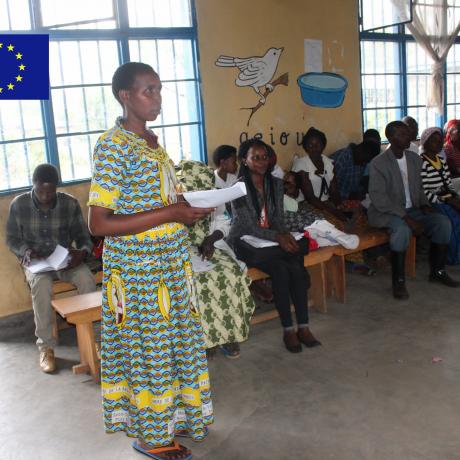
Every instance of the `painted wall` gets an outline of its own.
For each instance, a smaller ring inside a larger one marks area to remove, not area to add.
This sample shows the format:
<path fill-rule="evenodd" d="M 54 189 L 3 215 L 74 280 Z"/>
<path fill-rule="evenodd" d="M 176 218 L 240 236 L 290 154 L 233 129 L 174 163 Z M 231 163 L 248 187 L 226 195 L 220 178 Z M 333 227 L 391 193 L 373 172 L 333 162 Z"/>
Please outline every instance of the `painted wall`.
<path fill-rule="evenodd" d="M 246 132 L 251 136 L 259 132 L 263 134 L 264 140 L 271 142 L 271 133 L 281 166 L 289 167 L 293 153 L 300 151 L 295 134 L 304 132 L 312 125 L 326 132 L 328 139 L 327 153 L 361 137 L 359 47 L 357 24 L 357 0 L 328 0 L 324 2 L 312 0 L 196 0 L 199 33 L 200 63 L 208 152 L 223 143 L 238 145 L 241 132 Z M 243 57 L 261 55 L 270 47 L 284 47 L 275 77 L 288 72 L 290 81 L 287 87 L 279 86 L 269 95 L 265 106 L 257 111 L 247 128 L 248 112 L 239 108 L 257 105 L 258 97 L 252 89 L 235 87 L 234 81 L 237 75 L 237 69 L 217 67 L 214 63 L 220 54 Z M 301 101 L 296 79 L 304 70 L 303 47 L 305 38 L 323 40 L 323 71 L 337 71 L 348 79 L 349 85 L 343 106 L 336 109 L 323 109 L 307 106 Z M 15 257 L 9 251 L 5 244 L 5 223 L 12 195 L 0 198 L 0 278 L 2 285 L 0 304 L 0 317 L 31 309 L 29 292 L 21 269 Z M 63 189 L 78 198 L 86 215 L 86 202 L 89 184 L 81 184 Z M 280 137 L 283 132 L 288 133 L 286 145 L 281 144 Z"/>
<path fill-rule="evenodd" d="M 357 0 L 329 0 L 325 2 L 314 0 L 196 0 L 203 99 L 204 104 L 208 152 L 212 152 L 217 145 L 225 143 L 235 145 L 239 144 L 240 134 L 247 131 L 252 138 L 256 133 L 262 133 L 264 141 L 273 143 L 270 134 L 272 134 L 281 167 L 289 167 L 293 154 L 301 149 L 297 144 L 296 133 L 304 133 L 311 125 L 327 133 L 328 141 L 326 153 L 330 153 L 354 140 L 359 140 L 361 135 L 361 114 L 359 56 L 359 41 L 357 23 Z M 334 71 L 348 78 L 349 85 L 343 106 L 335 109 L 315 108 L 304 104 L 300 98 L 300 92 L 296 82 L 298 76 L 304 72 L 304 39 L 323 39 L 323 71 Z M 219 55 L 244 57 L 262 56 L 269 47 L 284 47 L 275 76 L 289 72 L 289 85 L 276 87 L 267 99 L 265 106 L 257 111 L 247 127 L 248 112 L 240 108 L 254 106 L 258 100 L 254 89 L 237 87 L 234 82 L 238 74 L 237 68 L 216 67 L 215 62 Z M 289 133 L 286 145 L 281 145 L 280 138 L 283 132 Z"/>

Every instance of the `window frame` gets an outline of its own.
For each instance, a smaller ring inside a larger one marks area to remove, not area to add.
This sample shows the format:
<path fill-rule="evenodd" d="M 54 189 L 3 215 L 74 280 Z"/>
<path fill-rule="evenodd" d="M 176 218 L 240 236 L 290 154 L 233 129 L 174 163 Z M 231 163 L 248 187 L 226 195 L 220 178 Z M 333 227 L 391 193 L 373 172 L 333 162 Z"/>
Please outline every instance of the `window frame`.
<path fill-rule="evenodd" d="M 407 43 L 417 43 L 412 35 L 406 32 L 404 23 L 397 26 L 397 32 L 392 33 L 375 31 L 359 31 L 359 48 L 360 70 L 361 97 L 362 123 L 362 127 L 363 133 L 366 129 L 379 127 L 365 127 L 365 121 L 364 112 L 372 109 L 366 109 L 364 105 L 364 90 L 363 81 L 362 56 L 361 44 L 365 41 L 375 41 L 392 42 L 397 44 L 398 48 L 400 71 L 401 104 L 402 116 L 406 115 L 411 108 L 424 106 L 418 106 L 408 105 L 408 75 L 414 75 L 414 72 L 407 72 Z M 447 100 L 447 64 L 444 65 L 444 106 L 442 115 L 436 114 L 436 124 L 442 127 L 447 119 L 447 105 L 460 105 L 460 100 L 451 102 Z M 453 46 L 460 43 L 460 36 L 457 36 Z M 449 72 L 449 75 L 460 74 L 460 72 Z M 385 110 L 388 107 L 378 107 Z"/>
<path fill-rule="evenodd" d="M 128 0 L 113 0 L 116 29 L 53 29 L 41 26 L 40 0 L 28 0 L 30 12 L 31 30 L 0 30 L 0 34 L 48 34 L 50 42 L 55 41 L 75 41 L 108 40 L 115 41 L 117 45 L 119 62 L 122 64 L 130 61 L 129 40 L 189 40 L 191 44 L 193 70 L 195 85 L 195 94 L 198 118 L 196 124 L 198 128 L 198 150 L 201 157 L 192 159 L 207 162 L 207 149 L 205 133 L 205 124 L 201 85 L 202 81 L 199 66 L 199 57 L 197 23 L 195 0 L 189 0 L 191 12 L 191 27 L 130 27 L 128 17 Z M 44 132 L 45 154 L 46 161 L 57 167 L 60 173 L 60 165 L 57 139 L 64 134 L 57 134 L 54 120 L 52 100 L 50 90 L 50 100 L 40 100 L 40 106 Z M 12 195 L 30 190 L 31 185 L 0 190 L 0 196 Z M 62 181 L 58 186 L 65 187 L 89 182 L 91 177 L 80 179 Z M 180 126 L 192 123 L 179 123 L 171 125 L 159 125 L 158 128 L 172 126 Z M 79 133 L 81 134 L 102 133 L 106 130 L 98 130 Z M 10 141 L 0 141 L 0 145 L 12 142 Z M 20 142 L 26 140 L 17 138 L 14 142 Z M 86 87 L 83 83 L 77 87 Z"/>
<path fill-rule="evenodd" d="M 447 63 L 446 59 L 445 78 L 444 85 L 445 97 L 445 101 L 444 120 L 446 123 L 449 119 L 448 114 L 448 106 L 460 106 L 460 92 L 457 92 L 454 88 L 454 93 L 455 95 L 459 94 L 459 100 L 458 102 L 454 100 L 452 103 L 447 100 L 448 92 L 448 79 L 449 75 L 460 75 L 460 71 L 456 72 L 448 72 Z M 460 37 L 457 37 L 450 50 L 448 51 L 450 52 L 454 49 L 455 45 L 460 45 Z"/>

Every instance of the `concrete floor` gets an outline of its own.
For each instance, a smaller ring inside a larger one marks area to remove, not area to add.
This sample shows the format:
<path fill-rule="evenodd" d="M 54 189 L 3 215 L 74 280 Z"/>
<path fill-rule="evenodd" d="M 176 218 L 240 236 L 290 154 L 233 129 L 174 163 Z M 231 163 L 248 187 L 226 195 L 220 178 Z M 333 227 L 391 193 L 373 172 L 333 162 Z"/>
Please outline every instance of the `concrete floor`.
<path fill-rule="evenodd" d="M 242 358 L 231 362 L 220 355 L 210 363 L 216 421 L 207 440 L 201 444 L 188 443 L 193 449 L 194 459 L 219 460 L 282 460 L 286 459 L 317 460 L 337 459 L 344 460 L 458 460 L 460 456 L 460 290 L 448 289 L 425 282 L 427 269 L 419 264 L 417 280 L 409 281 L 410 301 L 396 302 L 390 296 L 388 271 L 370 279 L 357 275 L 348 275 L 348 298 L 345 306 L 331 302 L 328 315 L 311 313 L 311 328 L 323 343 L 323 347 L 293 355 L 284 350 L 277 320 L 254 327 L 249 340 L 242 347 Z M 85 375 L 73 376 L 70 368 L 78 359 L 74 332 L 71 328 L 62 334 L 64 344 L 57 348 L 59 374 L 50 376 L 39 372 L 33 337 L 0 341 L 0 459 L 35 460 L 137 459 L 146 458 L 132 450 L 130 440 L 121 434 L 104 435 L 101 418 L 100 389 Z M 450 270 L 460 280 L 460 267 Z M 442 362 L 433 365 L 432 357 L 442 357 Z"/>

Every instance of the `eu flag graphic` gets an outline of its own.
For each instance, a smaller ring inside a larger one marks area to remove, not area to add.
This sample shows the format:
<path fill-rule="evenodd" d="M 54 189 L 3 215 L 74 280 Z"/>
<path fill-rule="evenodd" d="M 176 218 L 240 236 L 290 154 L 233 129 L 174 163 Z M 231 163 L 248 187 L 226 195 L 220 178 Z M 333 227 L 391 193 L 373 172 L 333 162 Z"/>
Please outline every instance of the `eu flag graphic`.
<path fill-rule="evenodd" d="M 49 36 L 44 34 L 14 34 L 0 35 L 0 100 L 49 99 Z"/>

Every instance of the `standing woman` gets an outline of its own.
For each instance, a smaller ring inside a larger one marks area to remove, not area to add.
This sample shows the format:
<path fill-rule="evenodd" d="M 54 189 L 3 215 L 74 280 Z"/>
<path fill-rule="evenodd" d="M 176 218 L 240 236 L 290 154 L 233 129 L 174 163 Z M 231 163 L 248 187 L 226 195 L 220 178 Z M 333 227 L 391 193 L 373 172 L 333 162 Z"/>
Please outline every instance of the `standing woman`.
<path fill-rule="evenodd" d="M 92 181 L 89 199 L 89 228 L 94 235 L 105 236 L 102 323 L 102 390 L 105 428 L 108 433 L 123 431 L 130 437 L 137 437 L 132 447 L 152 458 L 160 460 L 182 460 L 191 458 L 191 451 L 173 440 L 176 435 L 188 436 L 197 442 L 205 438 L 208 424 L 212 423 L 212 408 L 208 373 L 200 322 L 197 312 L 185 224 L 191 224 L 209 214 L 214 209 L 197 209 L 177 200 L 174 170 L 166 152 L 158 143 L 155 134 L 146 127 L 146 121 L 155 121 L 161 110 L 161 81 L 155 71 L 146 64 L 131 62 L 119 67 L 112 78 L 112 92 L 123 108 L 123 117 L 118 118 L 115 126 L 101 135 L 95 148 Z"/>
<path fill-rule="evenodd" d="M 244 261 L 248 266 L 257 268 L 268 274 L 272 280 L 274 299 L 284 330 L 283 340 L 288 351 L 295 353 L 302 351 L 302 343 L 307 347 L 314 347 L 320 345 L 309 329 L 307 290 L 309 286 L 309 276 L 303 264 L 304 255 L 308 252 L 308 241 L 304 238 L 298 241 L 286 230 L 283 220 L 283 181 L 272 176 L 269 166 L 269 155 L 267 145 L 258 139 L 252 139 L 241 143 L 238 155 L 240 162 L 240 180 L 244 181 L 248 191 L 247 195 L 232 202 L 233 223 L 227 240 L 234 249 L 238 258 Z M 243 235 L 250 235 L 279 243 L 279 247 L 261 248 L 254 248 L 240 239 Z M 297 331 L 293 324 L 290 307 L 290 297 L 294 305 L 297 322 Z"/>
<path fill-rule="evenodd" d="M 433 127 L 423 131 L 420 141 L 420 149 L 423 162 L 421 176 L 423 189 L 430 203 L 440 212 L 444 214 L 450 219 L 452 226 L 452 232 L 448 250 L 447 260 L 449 264 L 456 264 L 460 262 L 460 201 L 456 193 L 453 189 L 449 169 L 445 161 L 440 155 L 443 145 L 443 138 L 441 128 Z"/>

